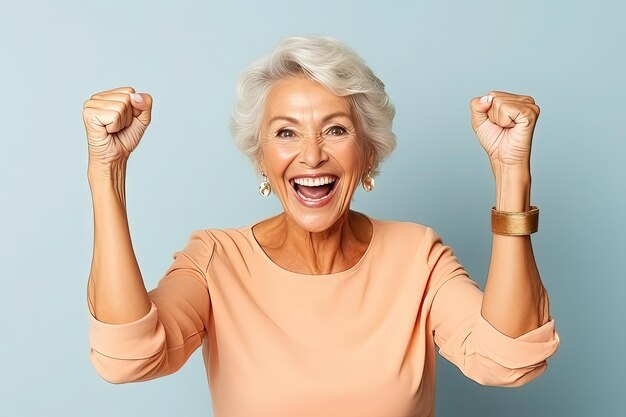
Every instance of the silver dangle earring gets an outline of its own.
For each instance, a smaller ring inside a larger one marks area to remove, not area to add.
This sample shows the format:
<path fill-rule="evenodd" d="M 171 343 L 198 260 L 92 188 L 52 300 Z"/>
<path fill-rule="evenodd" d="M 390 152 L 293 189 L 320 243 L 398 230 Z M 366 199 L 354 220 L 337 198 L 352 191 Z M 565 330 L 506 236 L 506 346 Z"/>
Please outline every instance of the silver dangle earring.
<path fill-rule="evenodd" d="M 370 192 L 374 189 L 375 185 L 375 181 L 374 180 L 370 175 L 371 170 L 368 170 L 367 174 L 366 175 L 362 180 L 362 186 L 363 188 L 366 192 Z"/>
<path fill-rule="evenodd" d="M 260 183 L 259 188 L 259 192 L 262 196 L 267 197 L 271 192 L 271 186 L 266 176 L 262 171 L 261 174 L 263 177 L 263 181 Z"/>

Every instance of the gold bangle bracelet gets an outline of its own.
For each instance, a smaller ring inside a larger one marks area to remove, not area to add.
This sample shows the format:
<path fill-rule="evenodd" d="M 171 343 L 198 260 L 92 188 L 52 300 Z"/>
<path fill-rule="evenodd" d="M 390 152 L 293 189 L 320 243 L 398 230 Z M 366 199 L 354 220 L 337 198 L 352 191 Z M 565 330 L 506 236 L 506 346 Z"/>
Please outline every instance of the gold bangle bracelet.
<path fill-rule="evenodd" d="M 523 212 L 505 212 L 497 210 L 493 206 L 491 210 L 491 229 L 494 234 L 514 236 L 528 235 L 534 233 L 538 230 L 538 219 L 539 209 L 535 206 L 531 206 L 529 211 Z"/>

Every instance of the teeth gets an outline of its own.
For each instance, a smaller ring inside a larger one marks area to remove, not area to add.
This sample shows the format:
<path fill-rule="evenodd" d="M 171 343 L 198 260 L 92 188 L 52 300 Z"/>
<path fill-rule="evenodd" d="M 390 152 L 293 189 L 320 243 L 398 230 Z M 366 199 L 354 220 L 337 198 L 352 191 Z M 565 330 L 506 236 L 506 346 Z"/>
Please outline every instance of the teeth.
<path fill-rule="evenodd" d="M 336 177 L 330 176 L 325 176 L 323 177 L 315 177 L 317 178 L 303 177 L 294 179 L 294 182 L 299 185 L 311 187 L 314 186 L 319 186 L 328 184 L 333 183 L 336 179 Z"/>

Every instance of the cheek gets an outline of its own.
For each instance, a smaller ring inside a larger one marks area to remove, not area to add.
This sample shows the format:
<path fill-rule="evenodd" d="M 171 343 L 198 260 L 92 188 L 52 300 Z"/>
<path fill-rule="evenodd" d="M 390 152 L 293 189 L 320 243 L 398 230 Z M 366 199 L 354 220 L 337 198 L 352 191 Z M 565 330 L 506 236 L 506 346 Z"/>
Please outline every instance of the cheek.
<path fill-rule="evenodd" d="M 355 140 L 351 140 L 336 150 L 336 157 L 340 162 L 346 171 L 346 175 L 353 175 L 359 178 L 363 172 L 367 169 L 367 156 L 363 149 L 363 146 Z"/>
<path fill-rule="evenodd" d="M 287 146 L 278 146 L 268 143 L 263 143 L 261 147 L 261 157 L 263 162 L 264 168 L 268 171 L 283 170 L 297 157 L 298 151 L 295 147 Z"/>

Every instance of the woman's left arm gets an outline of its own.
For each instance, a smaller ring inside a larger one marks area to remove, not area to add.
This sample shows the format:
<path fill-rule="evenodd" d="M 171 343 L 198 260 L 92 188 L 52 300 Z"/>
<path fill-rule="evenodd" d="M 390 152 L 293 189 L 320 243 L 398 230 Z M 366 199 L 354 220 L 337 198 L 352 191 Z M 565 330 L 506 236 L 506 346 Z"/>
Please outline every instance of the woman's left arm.
<path fill-rule="evenodd" d="M 530 162 L 530 155 L 533 132 L 539 113 L 539 108 L 531 97 L 501 92 L 492 92 L 488 95 L 471 101 L 472 126 L 481 144 L 488 154 L 494 175 L 496 190 L 495 208 L 500 211 L 511 212 L 524 212 L 530 210 L 530 189 L 531 185 Z M 534 257 L 530 235 L 514 236 L 494 234 L 488 275 L 483 298 L 481 313 L 486 320 L 502 333 L 514 339 L 549 322 L 549 301 L 547 293 L 542 284 Z"/>

